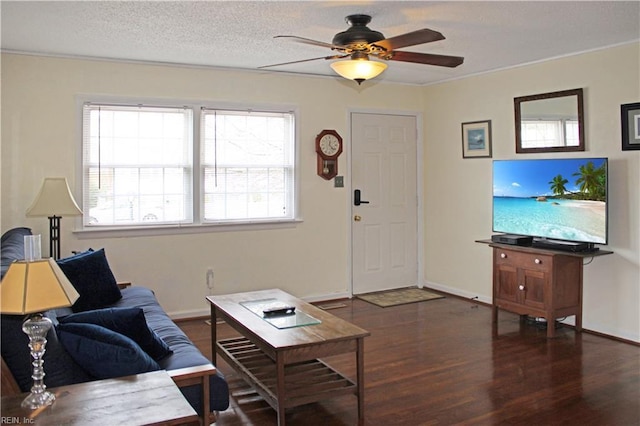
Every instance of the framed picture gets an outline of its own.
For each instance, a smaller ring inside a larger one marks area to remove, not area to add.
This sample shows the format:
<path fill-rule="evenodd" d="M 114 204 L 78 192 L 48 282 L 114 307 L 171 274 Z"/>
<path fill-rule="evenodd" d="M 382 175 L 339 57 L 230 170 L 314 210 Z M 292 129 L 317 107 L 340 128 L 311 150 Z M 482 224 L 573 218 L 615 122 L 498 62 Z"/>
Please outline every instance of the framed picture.
<path fill-rule="evenodd" d="M 621 105 L 622 140 L 622 150 L 640 150 L 640 103 L 633 103 L 631 104 L 625 104 Z"/>
<path fill-rule="evenodd" d="M 490 158 L 492 154 L 491 127 L 491 120 L 484 120 L 486 121 L 467 122 L 462 124 L 462 134 L 463 158 Z"/>

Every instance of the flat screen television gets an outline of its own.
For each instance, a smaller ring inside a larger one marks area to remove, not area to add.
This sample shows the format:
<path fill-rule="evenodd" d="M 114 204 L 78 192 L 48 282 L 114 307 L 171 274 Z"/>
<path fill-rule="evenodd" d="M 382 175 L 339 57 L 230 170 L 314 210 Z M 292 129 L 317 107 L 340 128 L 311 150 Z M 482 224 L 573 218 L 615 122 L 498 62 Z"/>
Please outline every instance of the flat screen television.
<path fill-rule="evenodd" d="M 607 158 L 561 158 L 555 159 L 505 160 L 493 160 L 493 232 L 535 237 L 533 241 L 544 239 L 552 243 L 585 243 L 589 249 L 596 249 L 593 244 L 608 244 L 608 199 L 608 162 Z"/>

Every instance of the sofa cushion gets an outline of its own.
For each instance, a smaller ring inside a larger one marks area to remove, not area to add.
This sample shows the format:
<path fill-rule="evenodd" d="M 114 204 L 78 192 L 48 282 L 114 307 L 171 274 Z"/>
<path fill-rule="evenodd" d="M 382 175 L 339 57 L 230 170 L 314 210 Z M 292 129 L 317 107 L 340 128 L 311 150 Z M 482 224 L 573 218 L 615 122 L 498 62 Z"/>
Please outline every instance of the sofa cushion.
<path fill-rule="evenodd" d="M 61 324 L 80 323 L 88 323 L 98 325 L 128 337 L 134 341 L 150 356 L 157 362 L 173 352 L 170 348 L 155 332 L 148 327 L 143 310 L 141 308 L 133 307 L 131 308 L 109 308 L 87 311 L 73 314 L 57 319 Z"/>
<path fill-rule="evenodd" d="M 149 327 L 172 348 L 173 353 L 158 362 L 162 369 L 171 370 L 207 364 L 212 362 L 203 355 L 195 345 L 186 335 L 171 319 L 159 304 L 152 290 L 145 287 L 133 286 L 122 290 L 123 298 L 114 305 L 114 307 L 139 307 L 143 309 Z M 229 389 L 222 372 L 218 369 L 215 375 L 210 378 L 210 404 L 211 410 L 224 411 L 229 407 Z M 202 414 L 202 405 L 201 390 L 199 385 L 193 385 L 179 388 L 198 414 Z"/>
<path fill-rule="evenodd" d="M 74 312 L 78 312 L 102 308 L 106 307 L 118 301 L 122 297 L 115 278 L 108 263 L 104 249 L 93 251 L 88 251 L 63 259 L 57 261 L 59 266 L 80 295 L 79 299 L 75 302 L 72 308 Z"/>
<path fill-rule="evenodd" d="M 132 375 L 159 370 L 160 366 L 131 339 L 123 335 L 94 324 L 66 324 L 60 323 L 56 328 L 60 340 L 73 359 L 92 376 L 98 379 L 104 379 Z"/>
<path fill-rule="evenodd" d="M 9 230 L 2 235 L 0 242 L 1 274 L 2 278 L 8 269 L 10 264 L 17 260 L 24 259 L 24 236 L 32 234 L 31 229 L 24 227 L 17 227 Z"/>

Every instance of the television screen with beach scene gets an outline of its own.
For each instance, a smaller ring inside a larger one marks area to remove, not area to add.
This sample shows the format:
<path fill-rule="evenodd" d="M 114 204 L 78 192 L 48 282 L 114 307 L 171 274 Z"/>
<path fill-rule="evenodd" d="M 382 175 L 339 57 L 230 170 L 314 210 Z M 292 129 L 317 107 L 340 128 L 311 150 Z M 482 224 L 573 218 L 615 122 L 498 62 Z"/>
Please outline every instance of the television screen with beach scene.
<path fill-rule="evenodd" d="M 608 162 L 607 158 L 560 158 L 558 159 L 502 160 L 493 160 L 493 231 L 497 232 L 557 240 L 598 244 L 606 244 L 608 239 L 607 214 L 607 200 Z"/>

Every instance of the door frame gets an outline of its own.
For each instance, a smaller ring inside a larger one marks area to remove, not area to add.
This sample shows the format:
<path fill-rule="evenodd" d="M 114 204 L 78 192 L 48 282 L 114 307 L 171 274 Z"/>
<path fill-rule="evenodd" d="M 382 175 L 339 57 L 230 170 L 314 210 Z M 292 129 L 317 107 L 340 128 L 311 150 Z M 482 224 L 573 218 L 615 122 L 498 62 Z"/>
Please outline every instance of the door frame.
<path fill-rule="evenodd" d="M 367 114 L 407 116 L 415 117 L 416 121 L 416 159 L 417 217 L 417 276 L 417 284 L 421 289 L 424 285 L 424 199 L 423 195 L 424 187 L 424 161 L 422 161 L 424 155 L 423 126 L 423 113 L 419 111 L 407 110 L 385 110 L 371 109 L 349 108 L 347 111 L 347 117 L 349 141 L 348 148 L 346 151 L 347 169 L 347 174 L 350 178 L 345 181 L 345 187 L 348 192 L 348 196 L 346 197 L 348 217 L 347 216 L 349 238 L 348 251 L 348 258 L 349 294 L 353 298 L 353 222 L 354 210 L 352 194 L 353 194 L 352 175 L 352 143 L 351 139 L 352 131 L 352 113 Z"/>

